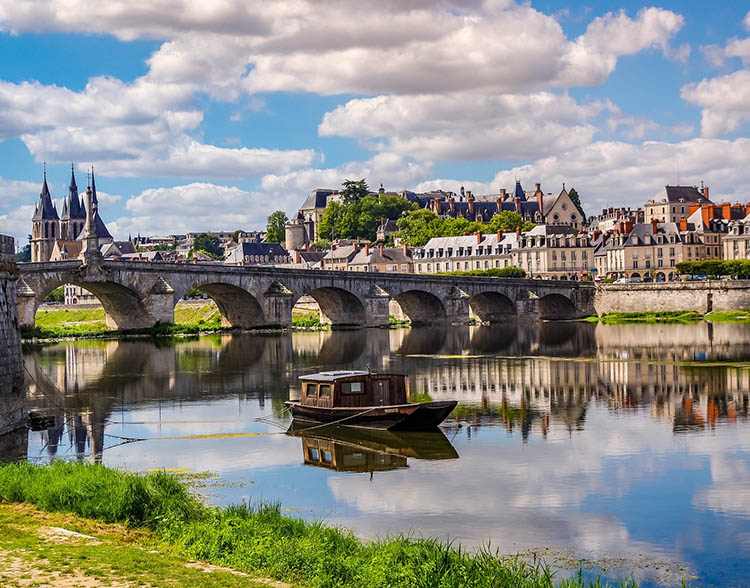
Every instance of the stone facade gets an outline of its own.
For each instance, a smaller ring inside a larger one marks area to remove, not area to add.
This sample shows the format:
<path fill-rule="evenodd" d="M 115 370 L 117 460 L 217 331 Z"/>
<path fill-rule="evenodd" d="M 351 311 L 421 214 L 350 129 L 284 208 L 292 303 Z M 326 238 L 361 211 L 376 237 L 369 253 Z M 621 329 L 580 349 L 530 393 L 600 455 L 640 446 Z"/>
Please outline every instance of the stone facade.
<path fill-rule="evenodd" d="M 14 260 L 14 239 L 0 234 L 0 436 L 10 432 L 25 424 L 23 361 L 21 351 L 19 327 L 16 302 L 18 270 Z"/>
<path fill-rule="evenodd" d="M 750 310 L 750 281 L 744 280 L 722 281 L 658 283 L 621 284 L 597 284 L 594 304 L 597 315 L 615 312 L 669 311 L 683 310 L 703 313 L 744 310 Z"/>

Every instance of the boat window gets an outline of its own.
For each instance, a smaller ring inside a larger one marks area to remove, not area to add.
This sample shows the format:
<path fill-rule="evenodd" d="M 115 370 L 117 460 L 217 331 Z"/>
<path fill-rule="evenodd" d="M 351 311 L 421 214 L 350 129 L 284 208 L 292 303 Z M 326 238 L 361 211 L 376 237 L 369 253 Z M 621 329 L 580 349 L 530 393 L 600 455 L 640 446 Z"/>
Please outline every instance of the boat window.
<path fill-rule="evenodd" d="M 359 381 L 354 382 L 345 382 L 341 384 L 341 390 L 343 394 L 361 394 L 363 391 L 363 382 Z"/>
<path fill-rule="evenodd" d="M 322 461 L 325 463 L 331 463 L 333 462 L 332 453 L 330 450 L 324 450 L 320 453 L 322 453 Z"/>
<path fill-rule="evenodd" d="M 305 394 L 308 396 L 317 396 L 317 385 L 315 384 L 306 383 L 305 386 Z"/>
<path fill-rule="evenodd" d="M 320 384 L 319 387 L 319 396 L 324 397 L 329 397 L 330 395 L 330 385 L 328 384 Z"/>
<path fill-rule="evenodd" d="M 309 459 L 312 461 L 319 461 L 319 450 L 316 448 L 309 448 L 308 451 Z"/>

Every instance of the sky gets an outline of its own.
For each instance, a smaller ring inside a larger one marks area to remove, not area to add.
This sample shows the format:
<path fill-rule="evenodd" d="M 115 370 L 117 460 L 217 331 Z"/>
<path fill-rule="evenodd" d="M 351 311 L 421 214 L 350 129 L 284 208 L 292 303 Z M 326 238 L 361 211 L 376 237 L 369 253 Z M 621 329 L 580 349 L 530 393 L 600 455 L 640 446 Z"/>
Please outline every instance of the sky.
<path fill-rule="evenodd" d="M 750 3 L 673 1 L 653 5 L 621 0 L 579 4 L 553 0 L 519 3 L 507 0 L 307 0 L 256 2 L 249 0 L 153 0 L 141 4 L 119 0 L 0 0 L 0 231 L 26 243 L 46 161 L 51 192 L 61 211 L 73 163 L 80 192 L 85 190 L 88 169 L 94 166 L 101 214 L 114 236 L 264 228 L 268 214 L 279 209 L 291 215 L 314 187 L 338 188 L 345 179 L 366 179 L 371 187 L 390 190 L 471 189 L 476 194 L 496 194 L 519 179 L 527 190 L 539 181 L 545 193 L 575 186 L 589 215 L 609 206 L 640 206 L 666 184 L 709 185 L 712 200 L 750 201 Z"/>

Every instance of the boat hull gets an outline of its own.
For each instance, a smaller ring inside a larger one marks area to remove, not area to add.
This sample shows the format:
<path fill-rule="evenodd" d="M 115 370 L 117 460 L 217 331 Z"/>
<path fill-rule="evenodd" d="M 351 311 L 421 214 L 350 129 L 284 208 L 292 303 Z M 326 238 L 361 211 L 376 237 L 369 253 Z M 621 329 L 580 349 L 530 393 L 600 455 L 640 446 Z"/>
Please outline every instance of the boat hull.
<path fill-rule="evenodd" d="M 403 431 L 428 431 L 436 429 L 448 416 L 456 406 L 457 401 L 450 401 L 369 407 L 340 407 L 332 408 L 305 406 L 298 402 L 287 401 L 285 404 L 289 407 L 294 419 L 319 423 L 335 423 L 345 426 L 364 427 Z"/>

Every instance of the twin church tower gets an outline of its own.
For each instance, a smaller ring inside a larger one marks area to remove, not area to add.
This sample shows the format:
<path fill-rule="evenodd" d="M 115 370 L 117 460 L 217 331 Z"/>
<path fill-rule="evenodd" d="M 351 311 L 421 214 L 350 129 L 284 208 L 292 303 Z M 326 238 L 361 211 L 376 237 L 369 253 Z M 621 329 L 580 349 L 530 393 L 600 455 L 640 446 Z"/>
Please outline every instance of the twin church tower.
<path fill-rule="evenodd" d="M 64 201 L 62 215 L 59 216 L 48 187 L 45 168 L 41 193 L 32 218 L 31 253 L 31 262 L 41 262 L 50 261 L 55 250 L 70 249 L 77 249 L 82 252 L 94 248 L 99 248 L 102 243 L 111 242 L 112 238 L 98 212 L 98 204 L 93 167 L 90 176 L 90 185 L 83 196 L 79 196 L 73 167 L 71 164 L 71 177 L 68 194 Z M 79 247 L 67 247 L 74 244 Z"/>

